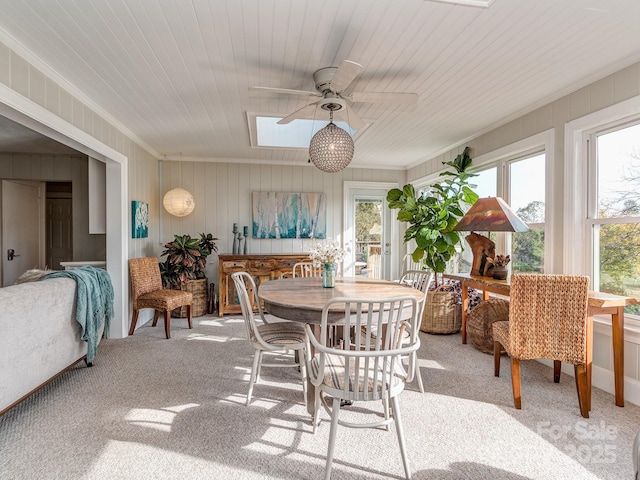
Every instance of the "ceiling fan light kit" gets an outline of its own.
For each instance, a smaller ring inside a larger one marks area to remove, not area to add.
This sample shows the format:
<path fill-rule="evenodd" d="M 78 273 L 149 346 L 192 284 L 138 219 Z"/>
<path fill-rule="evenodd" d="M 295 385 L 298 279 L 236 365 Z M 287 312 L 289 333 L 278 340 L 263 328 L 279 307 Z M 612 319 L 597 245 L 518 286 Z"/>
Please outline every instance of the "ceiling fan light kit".
<path fill-rule="evenodd" d="M 309 153 L 311 162 L 320 170 L 329 173 L 334 173 L 342 170 L 350 164 L 354 154 L 354 145 L 352 137 L 343 129 L 333 123 L 333 111 L 331 111 L 331 120 L 329 124 L 317 132 L 312 138 L 309 147 Z"/>

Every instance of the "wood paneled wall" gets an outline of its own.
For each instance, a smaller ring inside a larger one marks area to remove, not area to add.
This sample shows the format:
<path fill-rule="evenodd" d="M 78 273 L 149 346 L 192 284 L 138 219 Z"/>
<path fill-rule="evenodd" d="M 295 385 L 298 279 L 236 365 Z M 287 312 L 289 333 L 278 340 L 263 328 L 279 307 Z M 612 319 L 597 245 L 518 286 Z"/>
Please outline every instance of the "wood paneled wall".
<path fill-rule="evenodd" d="M 180 218 L 169 215 L 161 206 L 161 230 L 160 237 L 163 242 L 172 240 L 174 234 L 188 234 L 211 233 L 218 238 L 219 253 L 232 253 L 232 225 L 237 222 L 241 229 L 243 225 L 252 226 L 252 191 L 313 192 L 325 192 L 328 198 L 327 213 L 327 238 L 340 237 L 342 230 L 344 181 L 397 182 L 402 187 L 405 182 L 405 171 L 401 171 L 348 168 L 338 173 L 330 174 L 322 172 L 313 166 L 291 166 L 161 161 L 161 195 L 174 188 L 183 187 L 193 194 L 196 204 L 194 212 L 186 217 Z M 293 239 L 253 239 L 248 237 L 248 249 L 250 253 L 297 253 L 309 251 L 311 240 Z M 207 278 L 216 279 L 217 259 L 214 254 L 207 269 Z M 402 245 L 402 239 L 398 238 L 397 245 Z M 404 247 L 398 254 L 400 261 Z"/>

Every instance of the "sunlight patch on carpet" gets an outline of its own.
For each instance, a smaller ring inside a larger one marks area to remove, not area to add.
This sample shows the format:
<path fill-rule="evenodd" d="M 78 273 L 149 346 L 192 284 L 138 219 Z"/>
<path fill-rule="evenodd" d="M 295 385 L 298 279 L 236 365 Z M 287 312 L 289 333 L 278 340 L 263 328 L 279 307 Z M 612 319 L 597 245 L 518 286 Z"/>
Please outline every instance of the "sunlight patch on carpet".
<path fill-rule="evenodd" d="M 190 408 L 194 408 L 201 405 L 192 403 L 189 404 L 166 407 L 162 409 L 132 409 L 124 416 L 124 420 L 133 425 L 165 432 L 170 432 L 172 424 L 178 414 Z"/>

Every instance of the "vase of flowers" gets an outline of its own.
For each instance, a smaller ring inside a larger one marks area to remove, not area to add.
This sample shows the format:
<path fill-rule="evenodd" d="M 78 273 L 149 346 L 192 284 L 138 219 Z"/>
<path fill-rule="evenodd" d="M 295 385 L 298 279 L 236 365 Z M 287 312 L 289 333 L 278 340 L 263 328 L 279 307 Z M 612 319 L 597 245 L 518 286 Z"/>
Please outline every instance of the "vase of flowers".
<path fill-rule="evenodd" d="M 337 263 L 342 262 L 347 251 L 341 247 L 338 241 L 334 240 L 323 244 L 316 242 L 313 245 L 309 253 L 311 260 L 318 265 L 323 265 L 322 280 L 323 287 L 327 288 L 331 288 L 335 287 L 336 270 L 335 269 Z"/>

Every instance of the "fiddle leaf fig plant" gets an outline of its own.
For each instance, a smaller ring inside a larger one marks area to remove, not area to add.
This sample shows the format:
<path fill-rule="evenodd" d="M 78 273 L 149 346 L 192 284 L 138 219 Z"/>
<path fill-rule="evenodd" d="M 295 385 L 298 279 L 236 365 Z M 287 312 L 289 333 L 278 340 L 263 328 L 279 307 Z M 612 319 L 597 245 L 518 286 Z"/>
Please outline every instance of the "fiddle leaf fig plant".
<path fill-rule="evenodd" d="M 412 255 L 414 262 L 421 262 L 436 273 L 444 273 L 448 261 L 457 254 L 457 246 L 462 243 L 461 233 L 452 230 L 468 208 L 478 199 L 478 195 L 472 190 L 469 179 L 476 175 L 465 172 L 472 162 L 467 146 L 463 152 L 452 161 L 442 163 L 454 169 L 441 172 L 440 177 L 446 177 L 442 181 L 431 186 L 430 192 L 417 196 L 413 184 L 407 184 L 401 189 L 392 189 L 386 194 L 390 209 L 398 209 L 397 219 L 409 224 L 404 236 L 405 243 L 413 239 L 417 243 Z"/>

